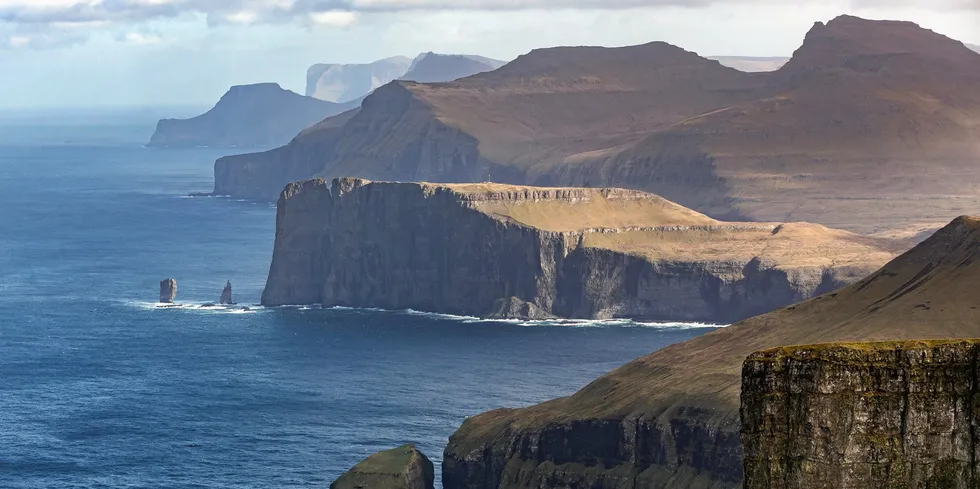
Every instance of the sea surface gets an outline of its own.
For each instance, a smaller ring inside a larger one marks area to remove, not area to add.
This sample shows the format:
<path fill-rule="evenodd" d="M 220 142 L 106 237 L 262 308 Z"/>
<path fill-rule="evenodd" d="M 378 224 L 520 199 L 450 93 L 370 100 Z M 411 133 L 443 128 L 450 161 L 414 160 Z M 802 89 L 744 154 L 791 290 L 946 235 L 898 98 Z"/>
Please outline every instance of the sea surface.
<path fill-rule="evenodd" d="M 235 150 L 206 149 L 168 150 L 142 148 L 154 125 L 147 118 L 80 117 L 64 120 L 54 117 L 0 119 L 0 488 L 323 488 L 362 458 L 376 451 L 415 441 L 438 465 L 448 437 L 466 417 L 494 408 L 523 406 L 572 393 L 598 376 L 651 351 L 711 331 L 699 325 L 644 325 L 625 322 L 520 323 L 483 321 L 415 312 L 295 308 L 242 310 L 201 306 L 217 300 L 226 281 L 232 281 L 237 302 L 253 306 L 260 298 L 273 246 L 275 210 L 271 204 L 186 195 L 211 190 L 213 159 Z M 159 281 L 170 276 L 179 280 L 179 308 L 158 307 Z"/>

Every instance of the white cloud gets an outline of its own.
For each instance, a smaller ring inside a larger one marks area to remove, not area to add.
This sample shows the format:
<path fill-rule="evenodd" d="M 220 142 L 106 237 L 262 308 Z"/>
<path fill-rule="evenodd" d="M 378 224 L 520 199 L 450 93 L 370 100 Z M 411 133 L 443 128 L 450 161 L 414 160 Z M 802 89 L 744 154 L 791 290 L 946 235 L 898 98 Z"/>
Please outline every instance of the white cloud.
<path fill-rule="evenodd" d="M 347 11 L 338 11 L 333 11 L 313 12 L 308 15 L 310 19 L 314 24 L 321 25 L 325 25 L 339 27 L 346 27 L 352 25 L 357 19 L 357 15 L 355 12 Z"/>

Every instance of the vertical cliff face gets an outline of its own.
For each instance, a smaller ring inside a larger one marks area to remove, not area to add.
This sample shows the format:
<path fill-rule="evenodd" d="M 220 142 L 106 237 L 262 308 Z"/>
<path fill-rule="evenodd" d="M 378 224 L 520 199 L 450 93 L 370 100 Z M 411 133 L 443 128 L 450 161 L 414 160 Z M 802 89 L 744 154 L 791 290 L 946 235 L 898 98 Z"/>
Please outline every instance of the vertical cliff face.
<path fill-rule="evenodd" d="M 735 224 L 716 221 L 648 193 L 616 189 L 542 188 L 489 184 L 424 184 L 371 182 L 360 179 L 337 179 L 332 182 L 313 180 L 288 185 L 279 200 L 275 250 L 263 301 L 265 305 L 308 304 L 419 310 L 494 317 L 634 318 L 725 322 L 740 319 L 830 290 L 856 280 L 893 254 L 851 235 L 808 225 Z M 824 261 L 797 260 L 819 254 Z"/>
<path fill-rule="evenodd" d="M 779 348 L 750 355 L 743 365 L 741 419 L 744 450 L 745 489 L 930 488 L 972 488 L 980 486 L 980 476 L 977 472 L 980 422 L 980 340 L 839 344 Z"/>

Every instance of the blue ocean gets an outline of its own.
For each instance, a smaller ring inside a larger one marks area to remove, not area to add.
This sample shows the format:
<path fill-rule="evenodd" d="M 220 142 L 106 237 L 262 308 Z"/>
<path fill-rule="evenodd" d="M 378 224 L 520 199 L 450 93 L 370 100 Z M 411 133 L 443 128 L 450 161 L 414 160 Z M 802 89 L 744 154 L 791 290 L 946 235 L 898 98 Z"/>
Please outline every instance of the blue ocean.
<path fill-rule="evenodd" d="M 258 302 L 268 269 L 274 237 L 275 209 L 271 204 L 187 195 L 211 190 L 213 160 L 236 150 L 143 148 L 155 121 L 139 114 L 94 116 L 0 119 L 0 486 L 4 488 L 323 488 L 367 454 L 414 441 L 438 466 L 447 439 L 466 417 L 494 408 L 523 406 L 572 393 L 593 379 L 639 356 L 712 330 L 695 324 L 645 325 L 622 321 L 551 323 L 494 322 L 407 311 L 206 308 L 201 305 L 217 301 L 225 282 L 231 280 L 237 302 L 252 306 Z M 179 281 L 178 308 L 158 308 L 159 280 L 172 277 Z"/>

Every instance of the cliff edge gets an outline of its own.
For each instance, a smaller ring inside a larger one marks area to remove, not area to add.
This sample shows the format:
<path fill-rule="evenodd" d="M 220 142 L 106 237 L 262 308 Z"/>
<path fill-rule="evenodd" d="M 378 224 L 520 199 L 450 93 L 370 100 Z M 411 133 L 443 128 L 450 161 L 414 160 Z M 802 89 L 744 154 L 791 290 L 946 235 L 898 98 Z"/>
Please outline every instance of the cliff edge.
<path fill-rule="evenodd" d="M 746 489 L 802 489 L 971 488 L 980 485 L 976 471 L 980 418 L 977 391 L 980 381 L 980 340 L 952 340 L 813 345 L 777 348 L 752 354 L 745 361 L 742 374 L 741 415 Z"/>
<path fill-rule="evenodd" d="M 522 409 L 500 409 L 469 418 L 451 438 L 444 457 L 443 480 L 445 489 L 533 488 L 548 480 L 548 486 L 607 488 L 734 488 L 741 485 L 743 472 L 739 416 L 740 375 L 745 358 L 755 351 L 787 345 L 833 342 L 966 338 L 980 337 L 980 310 L 974 286 L 980 274 L 980 219 L 962 216 L 863 280 L 832 293 L 753 318 L 645 356 L 594 381 L 574 395 Z"/>
<path fill-rule="evenodd" d="M 654 195 L 639 191 L 610 188 L 545 188 L 485 183 L 471 184 L 389 183 L 346 178 L 308 181 L 288 185 L 279 200 L 274 255 L 262 301 L 267 306 L 306 304 L 419 310 L 486 317 L 549 318 L 630 318 L 722 322 L 734 321 L 839 288 L 866 275 L 894 256 L 894 242 L 869 238 L 806 223 L 730 223 L 718 221 Z"/>

